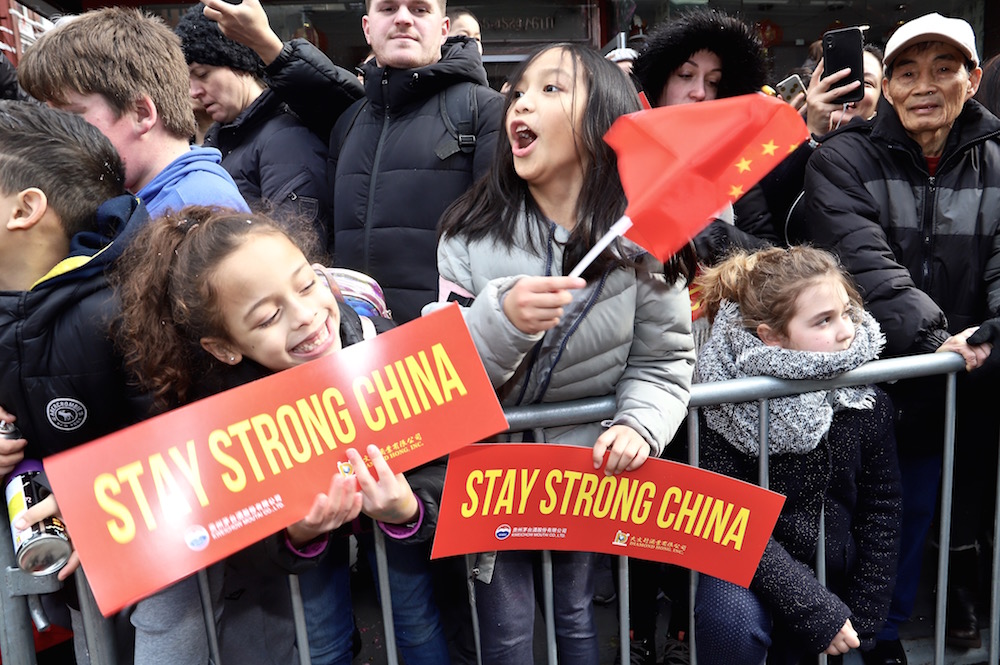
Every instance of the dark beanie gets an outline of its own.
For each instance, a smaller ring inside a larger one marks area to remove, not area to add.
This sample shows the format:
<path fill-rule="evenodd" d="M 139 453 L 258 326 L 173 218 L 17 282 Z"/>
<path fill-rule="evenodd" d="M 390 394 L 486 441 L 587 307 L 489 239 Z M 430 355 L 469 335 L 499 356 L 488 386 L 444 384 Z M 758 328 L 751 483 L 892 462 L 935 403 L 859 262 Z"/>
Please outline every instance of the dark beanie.
<path fill-rule="evenodd" d="M 766 57 L 761 41 L 755 30 L 744 22 L 721 11 L 706 8 L 687 12 L 655 27 L 650 33 L 646 47 L 635 62 L 633 72 L 641 83 L 650 101 L 655 104 L 671 74 L 699 50 L 707 50 L 718 56 L 722 65 L 722 74 L 717 97 L 724 98 L 759 91 L 767 75 Z"/>
<path fill-rule="evenodd" d="M 200 3 L 189 8 L 181 18 L 174 30 L 180 39 L 187 64 L 196 63 L 215 66 L 223 66 L 260 76 L 265 65 L 253 50 L 228 38 L 222 34 L 216 22 L 205 17 L 203 11 L 206 7 Z"/>

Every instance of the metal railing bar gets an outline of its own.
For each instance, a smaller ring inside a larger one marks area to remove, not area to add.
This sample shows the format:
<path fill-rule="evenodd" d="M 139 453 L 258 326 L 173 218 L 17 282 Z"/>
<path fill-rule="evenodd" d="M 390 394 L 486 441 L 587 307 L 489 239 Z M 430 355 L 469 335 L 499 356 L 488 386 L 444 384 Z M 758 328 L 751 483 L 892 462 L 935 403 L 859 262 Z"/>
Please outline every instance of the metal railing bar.
<path fill-rule="evenodd" d="M 385 545 L 385 537 L 380 528 L 374 524 L 373 530 L 379 593 L 385 637 L 387 661 L 389 665 L 398 665 L 398 659 L 392 609 L 387 560 Z"/>
<path fill-rule="evenodd" d="M 618 601 L 619 609 L 619 625 L 620 659 L 621 665 L 630 665 L 630 619 L 629 559 L 625 556 L 617 556 L 617 573 L 619 585 Z"/>
<path fill-rule="evenodd" d="M 300 665 L 311 665 L 311 659 L 304 608 L 299 577 L 289 574 L 288 580 L 298 656 Z"/>
<path fill-rule="evenodd" d="M 937 587 L 938 591 L 935 604 L 934 649 L 934 661 L 936 665 L 944 665 L 948 568 L 950 554 L 951 516 L 955 449 L 956 389 L 956 373 L 947 374 L 945 402 L 945 416 L 944 445 L 942 466 L 939 547 L 937 578 Z"/>
<path fill-rule="evenodd" d="M 202 606 L 203 615 L 206 626 L 206 631 L 211 661 L 214 665 L 221 665 L 221 654 L 215 620 L 215 615 L 212 601 L 212 597 L 208 578 L 207 569 L 202 569 L 196 574 L 199 593 Z"/>

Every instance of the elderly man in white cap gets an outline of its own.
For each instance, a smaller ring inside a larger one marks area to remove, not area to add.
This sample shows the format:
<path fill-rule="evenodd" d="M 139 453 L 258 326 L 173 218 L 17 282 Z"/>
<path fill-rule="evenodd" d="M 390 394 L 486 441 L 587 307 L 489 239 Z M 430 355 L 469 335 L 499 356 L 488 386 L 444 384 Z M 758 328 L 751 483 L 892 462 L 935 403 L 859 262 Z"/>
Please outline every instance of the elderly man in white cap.
<path fill-rule="evenodd" d="M 879 321 L 887 337 L 886 356 L 952 351 L 962 354 L 969 372 L 959 376 L 956 479 L 947 636 L 950 645 L 969 648 L 981 645 L 975 608 L 978 570 L 976 536 L 982 506 L 992 505 L 978 476 L 996 445 L 998 420 L 994 394 L 1000 365 L 1000 352 L 990 356 L 991 346 L 1000 342 L 1000 154 L 1000 121 L 972 99 L 982 77 L 973 29 L 966 21 L 931 13 L 902 25 L 886 44 L 882 101 L 874 121 L 852 124 L 828 137 L 810 159 L 805 180 L 806 213 L 789 231 L 790 240 L 809 242 L 836 252 L 857 281 L 867 307 Z M 863 654 L 866 663 L 894 664 L 907 662 L 896 627 L 910 615 L 917 587 L 924 541 L 934 514 L 941 467 L 943 431 L 943 377 L 931 377 L 888 386 L 897 410 L 897 436 L 903 488 L 902 546 L 891 610 L 887 598 L 868 598 L 888 619 L 874 648 Z M 871 562 L 871 574 L 896 574 L 896 562 Z M 856 626 L 866 647 L 880 625 Z M 887 518 L 886 537 L 894 537 L 894 527 Z"/>

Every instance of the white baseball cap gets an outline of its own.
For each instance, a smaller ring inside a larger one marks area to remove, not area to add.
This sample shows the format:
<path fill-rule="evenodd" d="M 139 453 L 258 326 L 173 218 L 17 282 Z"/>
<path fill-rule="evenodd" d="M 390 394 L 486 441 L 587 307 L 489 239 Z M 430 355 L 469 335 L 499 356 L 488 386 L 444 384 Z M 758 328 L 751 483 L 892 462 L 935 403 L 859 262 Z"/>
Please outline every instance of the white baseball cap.
<path fill-rule="evenodd" d="M 883 62 L 886 67 L 891 65 L 896 56 L 909 47 L 917 43 L 939 41 L 953 45 L 978 68 L 980 62 L 976 46 L 975 34 L 971 25 L 963 19 L 946 17 L 934 12 L 909 21 L 898 28 L 887 42 Z"/>

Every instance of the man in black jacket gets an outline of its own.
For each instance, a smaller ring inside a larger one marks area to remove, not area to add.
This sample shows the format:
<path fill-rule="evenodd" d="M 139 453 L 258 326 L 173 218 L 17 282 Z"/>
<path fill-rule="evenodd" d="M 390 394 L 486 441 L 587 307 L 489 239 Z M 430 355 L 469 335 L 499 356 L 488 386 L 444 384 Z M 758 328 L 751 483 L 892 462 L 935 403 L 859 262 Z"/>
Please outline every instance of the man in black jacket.
<path fill-rule="evenodd" d="M 873 123 L 855 123 L 827 139 L 811 158 L 806 173 L 806 214 L 790 234 L 792 240 L 805 241 L 836 251 L 858 283 L 866 304 L 886 332 L 888 355 L 953 351 L 962 355 L 971 374 L 960 378 L 958 405 L 955 522 L 952 538 L 948 639 L 954 646 L 977 647 L 980 640 L 975 611 L 977 506 L 986 499 L 978 497 L 974 471 L 990 464 L 982 457 L 997 439 L 996 409 L 986 406 L 997 381 L 990 349 L 1000 338 L 1000 237 L 1000 121 L 973 100 L 981 75 L 973 30 L 967 22 L 934 13 L 904 24 L 888 41 L 884 61 L 883 100 Z M 892 386 L 904 488 L 903 546 L 893 607 L 875 653 L 866 655 L 867 663 L 905 663 L 896 627 L 910 615 L 918 582 L 923 542 L 934 513 L 941 460 L 943 382 L 938 377 Z"/>
<path fill-rule="evenodd" d="M 355 93 L 327 57 L 302 39 L 284 44 L 270 28 L 257 0 L 248 0 L 236 5 L 220 0 L 207 0 L 205 16 L 217 20 L 226 36 L 250 46 L 268 66 L 265 71 L 272 89 L 316 132 L 330 137 L 330 175 L 334 192 L 333 228 L 330 235 L 335 264 L 368 273 L 380 282 L 395 321 L 403 323 L 419 316 L 422 306 L 437 299 L 438 281 L 436 267 L 437 223 L 444 210 L 489 168 L 501 128 L 502 96 L 490 89 L 475 40 L 462 37 L 447 39 L 449 25 L 443 0 L 369 0 L 361 28 L 376 57 L 364 65 L 364 96 L 341 114 L 343 97 Z"/>

